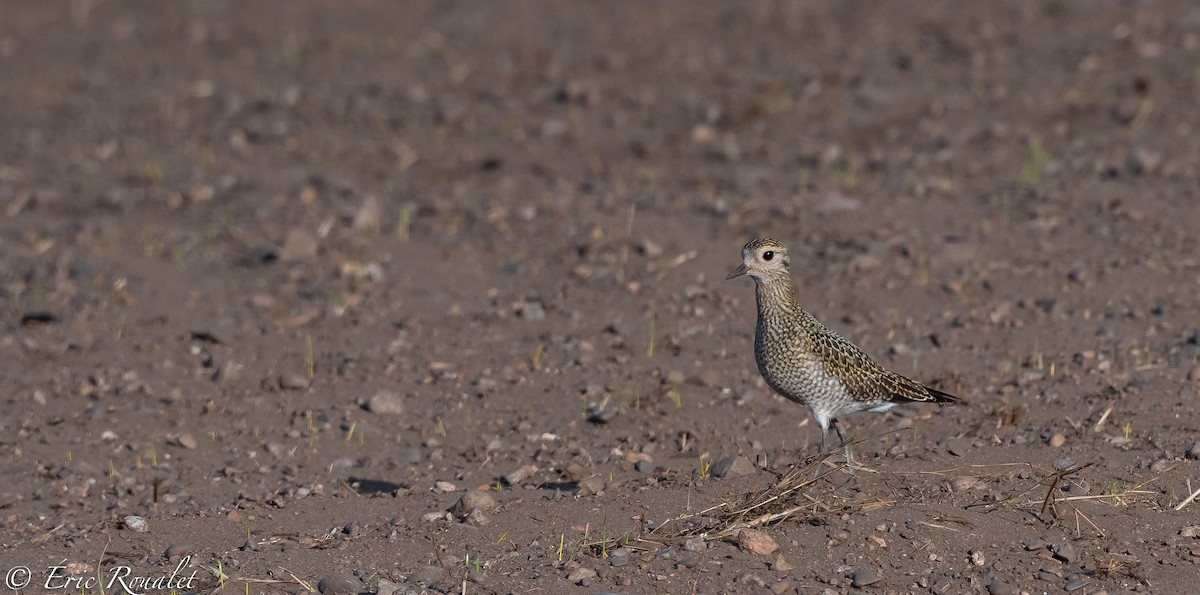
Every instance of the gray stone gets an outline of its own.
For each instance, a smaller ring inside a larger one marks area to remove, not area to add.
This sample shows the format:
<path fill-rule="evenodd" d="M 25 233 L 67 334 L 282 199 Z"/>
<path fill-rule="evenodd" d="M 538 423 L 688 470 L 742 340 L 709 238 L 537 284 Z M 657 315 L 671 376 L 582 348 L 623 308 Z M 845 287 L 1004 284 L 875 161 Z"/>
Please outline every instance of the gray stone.
<path fill-rule="evenodd" d="M 357 595 L 364 590 L 364 585 L 356 576 L 349 574 L 333 574 L 321 578 L 318 583 L 318 591 L 323 595 Z"/>
<path fill-rule="evenodd" d="M 757 470 L 753 463 L 746 457 L 742 455 L 723 458 L 712 466 L 711 471 L 712 476 L 718 478 L 742 476 L 754 474 Z"/>
<path fill-rule="evenodd" d="M 865 587 L 880 581 L 882 577 L 873 569 L 866 568 L 854 570 L 852 574 L 852 586 L 856 588 Z"/>
<path fill-rule="evenodd" d="M 402 397 L 398 394 L 394 392 L 385 390 L 377 393 L 368 399 L 366 406 L 367 410 L 373 413 L 391 415 L 396 415 L 404 413 L 404 403 Z"/>

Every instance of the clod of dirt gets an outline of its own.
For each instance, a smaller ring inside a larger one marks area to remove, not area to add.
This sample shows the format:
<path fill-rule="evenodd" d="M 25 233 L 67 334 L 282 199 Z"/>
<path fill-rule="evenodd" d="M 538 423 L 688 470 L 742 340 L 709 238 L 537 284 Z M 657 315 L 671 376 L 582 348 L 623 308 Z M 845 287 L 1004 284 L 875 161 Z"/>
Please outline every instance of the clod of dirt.
<path fill-rule="evenodd" d="M 316 239 L 306 232 L 298 229 L 294 229 L 288 232 L 283 246 L 280 251 L 280 259 L 285 262 L 293 262 L 312 259 L 317 255 L 318 247 Z"/>
<path fill-rule="evenodd" d="M 757 470 L 753 463 L 746 457 L 741 455 L 724 458 L 713 465 L 711 472 L 713 477 L 720 478 L 731 476 L 741 476 L 754 474 Z"/>
<path fill-rule="evenodd" d="M 466 520 L 473 512 L 494 512 L 499 506 L 495 500 L 489 493 L 478 490 L 472 490 L 465 493 L 450 510 L 453 515 L 461 520 Z"/>
<path fill-rule="evenodd" d="M 310 383 L 308 378 L 302 375 L 295 373 L 284 373 L 279 375 L 278 380 L 278 385 L 280 389 L 287 390 L 302 390 L 308 387 Z"/>
<path fill-rule="evenodd" d="M 366 405 L 366 409 L 373 413 L 389 415 L 397 415 L 403 413 L 404 409 L 404 405 L 403 400 L 399 394 L 391 391 L 380 391 L 368 399 Z"/>
<path fill-rule="evenodd" d="M 597 495 L 602 493 L 606 486 L 606 481 L 599 477 L 590 477 L 578 481 L 578 495 L 582 496 Z"/>
<path fill-rule="evenodd" d="M 770 536 L 760 531 L 749 529 L 742 529 L 737 534 L 737 540 L 740 547 L 745 550 L 758 555 L 769 555 L 775 552 L 779 546 L 777 542 Z"/>
<path fill-rule="evenodd" d="M 348 574 L 334 574 L 323 577 L 318 583 L 318 591 L 323 595 L 357 595 L 364 590 L 364 585 L 356 576 Z"/>
<path fill-rule="evenodd" d="M 852 586 L 856 588 L 865 587 L 880 581 L 882 577 L 873 569 L 866 568 L 854 570 L 851 576 L 852 580 Z"/>

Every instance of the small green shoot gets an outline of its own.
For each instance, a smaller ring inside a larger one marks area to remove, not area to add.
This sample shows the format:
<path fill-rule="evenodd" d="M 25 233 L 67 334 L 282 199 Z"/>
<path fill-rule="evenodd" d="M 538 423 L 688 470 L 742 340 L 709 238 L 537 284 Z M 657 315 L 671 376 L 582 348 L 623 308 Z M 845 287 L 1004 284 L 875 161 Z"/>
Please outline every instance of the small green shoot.
<path fill-rule="evenodd" d="M 652 358 L 654 354 L 656 325 L 656 313 L 651 312 L 649 320 L 649 338 L 647 350 L 647 358 Z"/>
<path fill-rule="evenodd" d="M 1030 138 L 1029 143 L 1029 157 L 1023 162 L 1020 175 L 1021 183 L 1028 187 L 1035 187 L 1040 183 L 1042 175 L 1045 173 L 1051 157 L 1039 137 L 1035 135 Z"/>
<path fill-rule="evenodd" d="M 346 437 L 346 442 L 349 443 L 352 441 L 357 425 L 357 421 L 351 422 L 351 424 L 347 432 Z"/>
<path fill-rule="evenodd" d="M 314 378 L 315 371 L 314 366 L 314 361 L 313 344 L 311 335 L 306 335 L 306 368 L 307 376 L 310 380 Z"/>
<path fill-rule="evenodd" d="M 540 369 L 540 360 L 543 353 L 544 347 L 542 343 L 536 345 L 532 359 L 532 367 L 535 369 Z"/>
<path fill-rule="evenodd" d="M 668 393 L 672 401 L 676 406 L 678 408 L 682 408 L 682 400 L 680 392 L 678 390 L 676 382 L 671 382 L 669 393 Z"/>
<path fill-rule="evenodd" d="M 401 208 L 396 234 L 399 242 L 408 242 L 410 235 L 411 206 L 406 205 Z"/>
<path fill-rule="evenodd" d="M 563 558 L 565 541 L 565 532 L 560 535 L 560 544 L 558 550 L 558 561 L 562 562 Z"/>
<path fill-rule="evenodd" d="M 116 477 L 116 473 L 114 463 L 112 459 L 110 458 L 108 462 L 109 463 L 108 468 L 109 466 L 109 477 Z"/>
<path fill-rule="evenodd" d="M 445 426 L 443 421 L 440 417 L 436 418 L 436 429 L 439 435 L 445 438 L 447 435 Z"/>
<path fill-rule="evenodd" d="M 712 464 L 713 463 L 709 460 L 701 457 L 700 464 L 700 478 L 706 478 L 710 477 Z"/>

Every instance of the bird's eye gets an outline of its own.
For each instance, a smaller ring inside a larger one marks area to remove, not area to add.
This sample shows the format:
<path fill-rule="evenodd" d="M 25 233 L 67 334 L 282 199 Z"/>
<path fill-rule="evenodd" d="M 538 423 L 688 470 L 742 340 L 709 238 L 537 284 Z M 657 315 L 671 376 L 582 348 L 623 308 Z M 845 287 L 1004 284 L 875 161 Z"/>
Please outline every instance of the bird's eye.
<path fill-rule="evenodd" d="M 762 257 L 764 261 L 771 261 L 774 257 L 775 254 L 774 251 L 767 251 L 763 253 Z"/>

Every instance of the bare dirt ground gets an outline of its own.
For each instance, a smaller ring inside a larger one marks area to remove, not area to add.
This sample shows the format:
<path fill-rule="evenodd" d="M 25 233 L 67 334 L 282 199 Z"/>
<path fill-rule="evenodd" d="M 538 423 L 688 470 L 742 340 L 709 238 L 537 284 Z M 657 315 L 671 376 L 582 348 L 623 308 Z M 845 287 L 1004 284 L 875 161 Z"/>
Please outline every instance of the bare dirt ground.
<path fill-rule="evenodd" d="M 203 2 L 6 0 L 0 15 L 0 564 L 14 588 L 28 566 L 31 592 L 101 590 L 46 580 L 131 570 L 129 576 L 196 575 L 176 592 L 300 593 L 322 580 L 325 593 L 530 592 L 1191 592 L 1200 573 L 1198 470 L 1200 355 L 1200 8 L 1191 2 L 595 2 Z M 749 280 L 724 281 L 746 240 L 766 234 L 789 244 L 802 303 L 887 366 L 963 397 L 962 407 L 913 407 L 846 419 L 862 469 L 853 475 L 826 460 L 824 476 L 807 486 L 785 474 L 817 453 L 819 432 L 803 408 L 770 394 L 752 363 L 753 289 Z M 756 525 L 779 549 L 766 555 L 738 545 L 737 522 Z"/>

